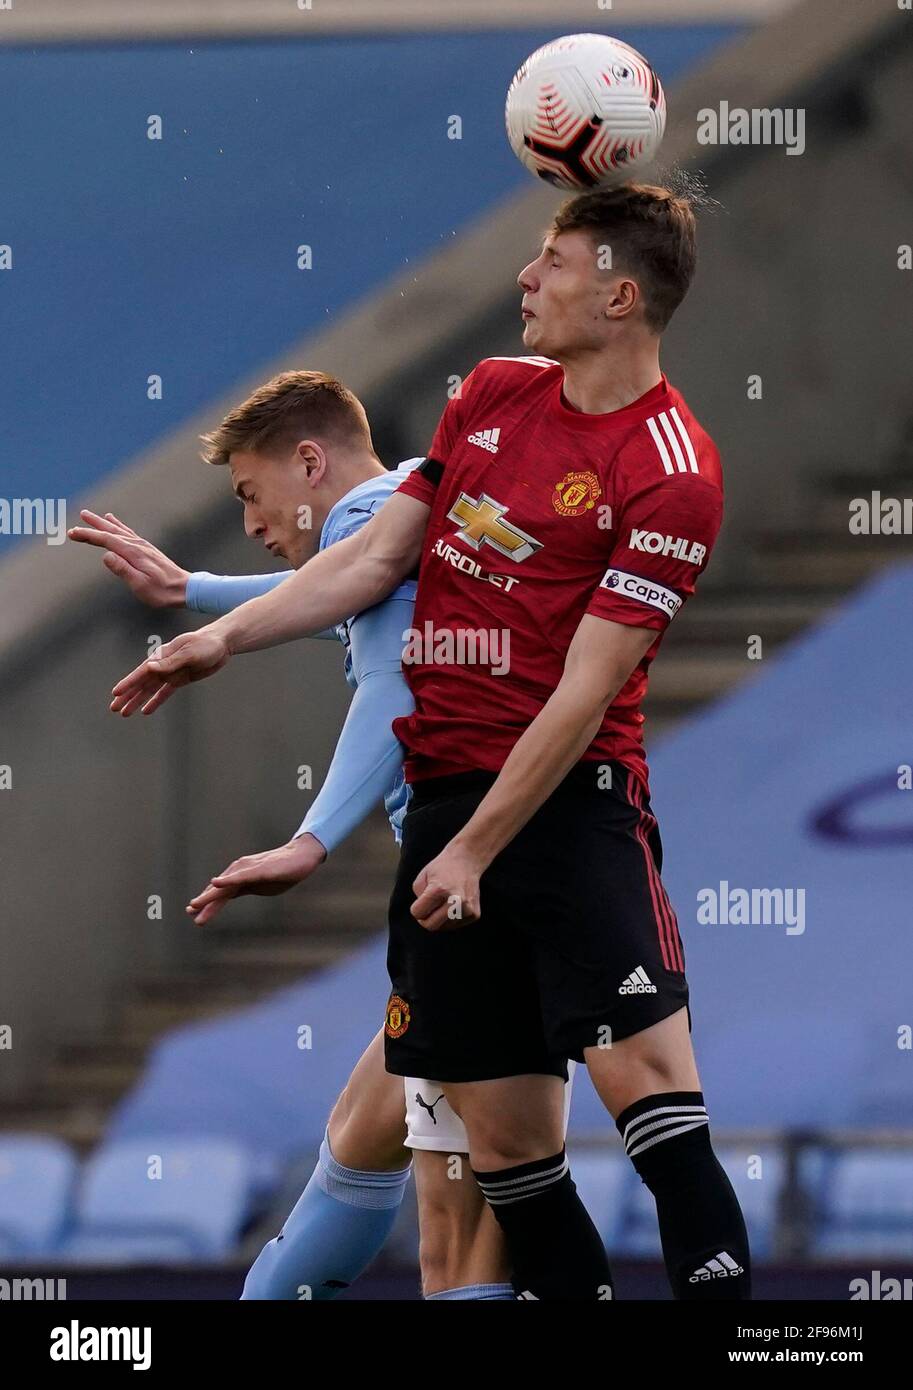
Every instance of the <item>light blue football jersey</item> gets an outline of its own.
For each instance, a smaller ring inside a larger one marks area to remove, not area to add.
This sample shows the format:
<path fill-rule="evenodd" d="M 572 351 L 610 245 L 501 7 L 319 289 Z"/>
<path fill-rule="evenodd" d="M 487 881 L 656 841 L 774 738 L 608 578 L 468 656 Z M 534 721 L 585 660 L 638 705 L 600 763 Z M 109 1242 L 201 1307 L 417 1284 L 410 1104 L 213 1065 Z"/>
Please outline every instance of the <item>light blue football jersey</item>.
<path fill-rule="evenodd" d="M 321 531 L 319 551 L 353 534 L 372 517 L 397 489 L 407 475 L 424 461 L 422 456 L 402 462 L 397 468 L 359 484 L 336 503 L 327 516 Z M 385 807 L 398 844 L 401 840 L 402 823 L 408 806 L 410 793 L 401 769 L 393 786 L 384 798 Z M 357 684 L 352 671 L 351 648 L 349 628 L 354 617 L 336 626 L 335 631 L 345 650 L 345 674 L 347 682 L 355 688 Z M 417 581 L 414 577 L 405 580 L 388 597 L 402 598 L 414 603 Z M 401 658 L 401 646 L 397 656 Z"/>

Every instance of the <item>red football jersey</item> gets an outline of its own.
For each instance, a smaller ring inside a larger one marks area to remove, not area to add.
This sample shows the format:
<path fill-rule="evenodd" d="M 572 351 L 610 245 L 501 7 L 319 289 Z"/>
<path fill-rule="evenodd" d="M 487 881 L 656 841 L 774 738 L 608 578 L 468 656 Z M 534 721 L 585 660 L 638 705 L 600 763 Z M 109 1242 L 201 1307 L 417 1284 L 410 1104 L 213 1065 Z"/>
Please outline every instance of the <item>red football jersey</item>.
<path fill-rule="evenodd" d="M 407 781 L 471 769 L 500 770 L 510 751 L 560 682 L 568 647 L 584 614 L 656 630 L 657 637 L 610 707 L 584 758 L 604 762 L 615 759 L 634 771 L 648 790 L 640 708 L 647 685 L 647 671 L 666 627 L 688 597 L 707 562 L 722 519 L 722 483 L 718 450 L 666 379 L 625 409 L 591 416 L 570 408 L 563 398 L 563 368 L 547 357 L 488 358 L 477 365 L 443 413 L 425 464 L 411 473 L 398 489 L 432 507 L 421 562 L 414 620 L 417 642 L 406 646 L 403 670 L 416 702 L 414 714 L 394 720 L 394 730 L 406 749 Z"/>

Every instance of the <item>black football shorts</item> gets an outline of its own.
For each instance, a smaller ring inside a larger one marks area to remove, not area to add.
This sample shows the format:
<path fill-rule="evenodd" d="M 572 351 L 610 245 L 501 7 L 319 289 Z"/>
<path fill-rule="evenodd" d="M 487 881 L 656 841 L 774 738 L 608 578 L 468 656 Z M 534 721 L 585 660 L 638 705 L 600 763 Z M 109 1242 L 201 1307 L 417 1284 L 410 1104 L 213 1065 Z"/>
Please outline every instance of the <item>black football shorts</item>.
<path fill-rule="evenodd" d="M 585 1047 L 607 1047 L 645 1029 L 688 1005 L 683 950 L 676 918 L 661 880 L 662 849 L 656 821 L 639 781 L 620 764 L 579 763 L 481 877 L 479 921 L 432 933 L 422 928 L 410 913 L 415 877 L 465 825 L 495 779 L 494 773 L 470 772 L 415 783 L 404 825 L 400 866 L 390 902 L 388 968 L 392 987 L 385 1020 L 386 1067 L 393 1074 L 431 1077 L 441 1081 L 473 1081 L 530 1073 L 566 1075 L 566 1058 L 582 1061 Z"/>

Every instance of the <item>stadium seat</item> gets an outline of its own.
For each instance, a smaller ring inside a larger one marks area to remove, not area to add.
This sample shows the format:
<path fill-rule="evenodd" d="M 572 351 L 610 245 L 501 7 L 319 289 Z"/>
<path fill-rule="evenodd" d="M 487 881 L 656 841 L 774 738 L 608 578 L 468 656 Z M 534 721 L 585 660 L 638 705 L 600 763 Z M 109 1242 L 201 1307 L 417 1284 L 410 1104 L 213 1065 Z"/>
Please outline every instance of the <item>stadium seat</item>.
<path fill-rule="evenodd" d="M 576 1149 L 571 1138 L 567 1143 L 571 1173 L 581 1199 L 589 1212 L 605 1244 L 610 1251 L 617 1249 L 621 1233 L 623 1212 L 634 1184 L 639 1183 L 629 1161 L 620 1149 L 596 1149 L 589 1147 Z"/>
<path fill-rule="evenodd" d="M 753 1258 L 762 1259 L 771 1256 L 776 1225 L 778 1198 L 783 1176 L 783 1161 L 778 1153 L 763 1154 L 762 1177 L 749 1177 L 749 1159 L 755 1155 L 754 1150 L 718 1147 L 716 1152 L 734 1187 L 746 1221 Z M 620 1199 L 614 1241 L 604 1234 L 607 1243 L 614 1252 L 637 1258 L 663 1258 L 653 1194 L 640 1180 L 628 1160 L 621 1160 L 630 1173 L 630 1182 L 620 1183 L 618 1190 Z"/>
<path fill-rule="evenodd" d="M 77 1203 L 74 1229 L 60 1247 L 59 1254 L 71 1262 L 98 1264 L 130 1264 L 211 1261 L 221 1259 L 234 1246 L 249 1208 L 251 1190 L 256 1174 L 252 1157 L 240 1146 L 219 1140 L 153 1137 L 144 1140 L 118 1141 L 104 1146 L 86 1162 Z M 150 1176 L 150 1166 L 159 1158 L 161 1176 Z"/>
<path fill-rule="evenodd" d="M 39 1136 L 0 1135 L 0 1259 L 43 1253 L 55 1247 L 65 1228 L 78 1164 L 75 1156 L 68 1147 L 58 1140 Z"/>
<path fill-rule="evenodd" d="M 773 1256 L 778 1217 L 779 1200 L 785 1172 L 784 1160 L 781 1152 L 762 1149 L 716 1145 L 717 1156 L 728 1175 L 738 1198 L 748 1230 L 751 1253 L 754 1260 L 762 1260 Z M 752 1161 L 761 1158 L 760 1165 Z M 759 1171 L 760 1176 L 750 1176 Z"/>
<path fill-rule="evenodd" d="M 810 1253 L 815 1257 L 868 1255 L 907 1258 L 913 1256 L 913 1154 L 877 1151 L 867 1147 L 830 1154 L 811 1155 L 803 1167 L 803 1178 L 817 1177 L 813 1187 L 815 1214 Z"/>
<path fill-rule="evenodd" d="M 641 1180 L 628 1159 L 624 1157 L 623 1161 L 628 1171 L 626 1183 L 620 1187 L 622 1199 L 615 1239 L 607 1243 L 611 1252 L 635 1258 L 650 1259 L 662 1259 L 662 1252 L 655 1203 L 652 1193 Z"/>

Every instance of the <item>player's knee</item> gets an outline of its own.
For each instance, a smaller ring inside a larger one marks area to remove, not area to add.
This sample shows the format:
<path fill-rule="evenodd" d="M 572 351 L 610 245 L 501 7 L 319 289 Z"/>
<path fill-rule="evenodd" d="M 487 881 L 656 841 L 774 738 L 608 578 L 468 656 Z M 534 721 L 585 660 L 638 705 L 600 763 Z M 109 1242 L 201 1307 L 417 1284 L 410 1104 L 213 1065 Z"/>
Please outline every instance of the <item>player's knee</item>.
<path fill-rule="evenodd" d="M 328 1131 L 332 1142 L 335 1137 L 341 1136 L 351 1110 L 351 1099 L 348 1087 L 344 1087 L 333 1106 L 328 1123 Z"/>
<path fill-rule="evenodd" d="M 346 1167 L 365 1167 L 362 1163 L 354 1162 L 352 1158 L 361 1157 L 357 1152 L 357 1102 L 348 1086 L 343 1089 L 333 1107 L 327 1125 L 327 1131 L 330 1148 L 334 1158 Z M 356 1124 L 349 1124 L 355 1115 Z"/>
<path fill-rule="evenodd" d="M 638 1087 L 646 1096 L 685 1088 L 681 1080 L 681 1067 L 677 1062 L 659 1056 L 649 1057 L 641 1058 L 635 1070 Z"/>
<path fill-rule="evenodd" d="M 666 1038 L 651 1037 L 648 1029 L 642 1034 L 626 1040 L 611 1050 L 587 1049 L 587 1062 L 592 1079 L 603 1102 L 614 1116 L 643 1097 L 672 1092 L 697 1091 L 700 1084 L 690 1044 L 679 1047 L 670 1047 Z"/>
<path fill-rule="evenodd" d="M 560 1151 L 563 1141 L 561 1128 L 555 1128 L 552 1138 L 543 1150 L 543 1137 L 541 1126 L 538 1130 L 522 1125 L 506 1127 L 497 1114 L 473 1113 L 466 1122 L 470 1143 L 471 1168 L 477 1172 L 488 1172 L 524 1164 Z"/>
<path fill-rule="evenodd" d="M 372 1104 L 370 1096 L 363 1091 L 355 1091 L 346 1086 L 335 1104 L 328 1123 L 328 1134 L 332 1155 L 342 1166 L 361 1171 L 383 1171 L 405 1167 L 411 1160 L 411 1153 L 403 1147 L 406 1133 L 403 1107 Z"/>

